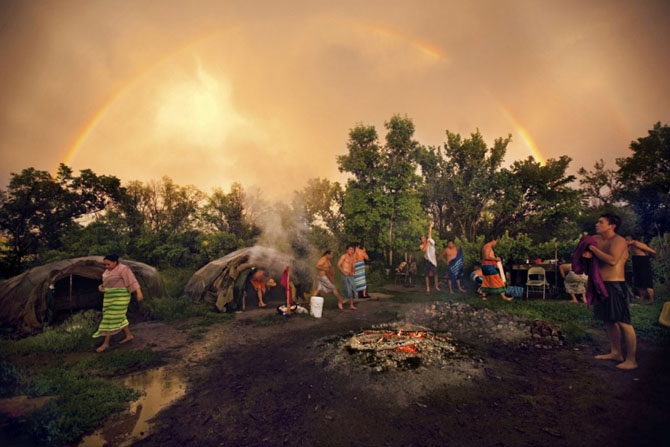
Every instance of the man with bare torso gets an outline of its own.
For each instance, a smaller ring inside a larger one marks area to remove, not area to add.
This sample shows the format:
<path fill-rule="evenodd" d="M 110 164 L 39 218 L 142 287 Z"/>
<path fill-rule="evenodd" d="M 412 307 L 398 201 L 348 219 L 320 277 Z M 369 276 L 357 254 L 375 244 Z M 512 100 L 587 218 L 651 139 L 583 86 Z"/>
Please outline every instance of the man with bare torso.
<path fill-rule="evenodd" d="M 636 334 L 631 323 L 629 301 L 631 294 L 625 282 L 624 267 L 629 254 L 627 241 L 615 232 L 620 225 L 621 220 L 617 215 L 605 214 L 600 217 L 595 225 L 597 245 L 590 245 L 589 250 L 584 252 L 582 256 L 586 258 L 597 258 L 601 278 L 607 291 L 608 297 L 599 296 L 594 306 L 594 316 L 604 321 L 611 348 L 609 354 L 597 355 L 597 359 L 621 361 L 616 367 L 628 370 L 637 368 L 636 355 Z M 626 356 L 624 360 L 621 342 L 622 334 L 626 348 Z"/>
<path fill-rule="evenodd" d="M 465 292 L 460 283 L 460 278 L 463 274 L 464 265 L 462 255 L 458 258 L 459 252 L 459 248 L 455 245 L 453 240 L 449 240 L 445 249 L 441 252 L 440 257 L 447 265 L 447 273 L 449 277 L 449 289 L 450 293 L 453 293 L 453 289 L 457 287 L 460 292 Z"/>
<path fill-rule="evenodd" d="M 358 309 L 354 305 L 353 301 L 356 295 L 354 280 L 355 266 L 354 255 L 354 248 L 352 244 L 348 244 L 346 251 L 340 258 L 337 264 L 338 269 L 341 271 L 344 290 L 344 296 L 350 298 L 350 309 L 354 310 Z"/>
<path fill-rule="evenodd" d="M 626 238 L 631 256 L 632 254 L 633 278 L 633 284 L 638 291 L 641 299 L 650 303 L 654 302 L 653 278 L 651 264 L 651 257 L 656 256 L 656 251 L 644 243 L 634 240 L 629 234 Z"/>
<path fill-rule="evenodd" d="M 497 237 L 493 237 L 490 241 L 484 244 L 482 248 L 482 268 L 483 280 L 481 288 L 483 300 L 486 300 L 486 296 L 490 294 L 499 294 L 503 300 L 512 301 L 513 297 L 507 296 L 505 284 L 499 271 L 497 265 L 501 260 L 501 258 L 496 256 L 493 249 L 498 243 Z"/>
<path fill-rule="evenodd" d="M 318 274 L 317 279 L 317 290 L 311 294 L 314 296 L 321 292 L 325 295 L 326 294 L 333 293 L 338 299 L 338 308 L 343 311 L 343 299 L 339 292 L 334 285 L 334 269 L 330 260 L 333 255 L 332 250 L 326 250 L 323 255 L 319 260 L 316 266 Z"/>

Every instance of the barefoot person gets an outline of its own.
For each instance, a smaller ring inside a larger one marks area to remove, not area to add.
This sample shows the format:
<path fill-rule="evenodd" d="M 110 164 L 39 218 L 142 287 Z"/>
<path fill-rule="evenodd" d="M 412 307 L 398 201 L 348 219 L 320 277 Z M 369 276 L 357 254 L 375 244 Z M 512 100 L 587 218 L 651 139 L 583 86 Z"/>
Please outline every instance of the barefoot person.
<path fill-rule="evenodd" d="M 134 338 L 129 329 L 129 323 L 126 317 L 127 308 L 130 301 L 131 293 L 136 292 L 138 302 L 142 301 L 143 296 L 138 282 L 130 268 L 125 265 L 119 263 L 119 257 L 115 254 L 110 254 L 104 258 L 105 271 L 102 276 L 102 284 L 97 288 L 104 293 L 103 308 L 103 317 L 98 329 L 93 335 L 94 338 L 104 336 L 104 342 L 95 351 L 102 352 L 108 348 L 111 336 L 123 330 L 125 337 L 120 343 L 128 343 Z"/>
<path fill-rule="evenodd" d="M 332 250 L 326 250 L 318 261 L 316 266 L 318 274 L 317 277 L 317 289 L 312 293 L 313 297 L 320 293 L 327 294 L 332 293 L 338 298 L 338 308 L 343 311 L 343 299 L 334 284 L 334 269 L 330 260 L 333 257 Z"/>
<path fill-rule="evenodd" d="M 634 240 L 629 234 L 626 238 L 631 256 L 632 254 L 633 278 L 633 283 L 635 288 L 639 291 L 640 299 L 652 303 L 654 299 L 653 281 L 651 263 L 651 257 L 656 256 L 656 251 L 644 243 Z"/>
<path fill-rule="evenodd" d="M 354 254 L 354 246 L 350 243 L 347 247 L 346 251 L 340 258 L 337 264 L 337 266 L 341 273 L 343 284 L 345 297 L 350 298 L 350 309 L 354 310 L 358 309 L 354 305 L 353 301 L 356 295 L 354 280 L 355 267 Z"/>
<path fill-rule="evenodd" d="M 594 308 L 594 316 L 604 321 L 610 345 L 610 353 L 596 356 L 597 359 L 612 360 L 619 361 L 618 368 L 628 370 L 637 368 L 636 355 L 636 335 L 631 322 L 629 303 L 631 293 L 626 284 L 624 270 L 628 255 L 628 245 L 625 239 L 615 233 L 621 221 L 618 216 L 611 214 L 605 214 L 600 217 L 595 225 L 596 233 L 594 245 L 589 245 L 589 251 L 585 251 L 582 256 L 586 258 L 593 257 L 597 258 L 600 275 L 608 296 L 598 292 Z M 621 343 L 622 334 L 624 339 L 626 348 L 626 357 L 624 361 Z"/>
<path fill-rule="evenodd" d="M 437 259 L 436 257 L 435 242 L 432 238 L 432 229 L 434 224 L 431 220 L 429 227 L 428 238 L 421 236 L 421 243 L 420 247 L 424 254 L 424 272 L 426 284 L 426 292 L 429 293 L 430 291 L 429 276 L 433 276 L 435 288 L 439 292 L 438 282 Z"/>
<path fill-rule="evenodd" d="M 258 299 L 258 308 L 264 308 L 268 305 L 262 300 L 265 294 L 267 289 L 267 284 L 269 277 L 267 273 L 264 269 L 257 269 L 252 275 L 250 281 L 254 288 L 256 292 Z"/>
<path fill-rule="evenodd" d="M 358 243 L 355 247 L 354 256 L 354 266 L 355 270 L 354 275 L 354 282 L 356 291 L 359 298 L 370 298 L 367 292 L 365 265 L 365 261 L 369 260 L 369 257 L 362 243 Z"/>
<path fill-rule="evenodd" d="M 560 273 L 564 280 L 564 286 L 567 293 L 571 295 L 571 303 L 578 303 L 577 296 L 581 294 L 583 303 L 587 303 L 586 296 L 586 286 L 588 279 L 587 275 L 583 274 L 576 274 L 571 268 L 571 263 L 560 264 L 559 269 Z"/>
<path fill-rule="evenodd" d="M 460 278 L 463 277 L 464 271 L 464 259 L 462 249 L 461 249 L 455 245 L 453 240 L 449 240 L 446 247 L 439 256 L 447 265 L 447 274 L 449 278 L 449 290 L 451 294 L 457 286 L 460 292 L 465 292 L 460 282 Z"/>
<path fill-rule="evenodd" d="M 490 294 L 494 294 L 498 293 L 505 300 L 512 301 L 514 297 L 510 297 L 505 294 L 506 289 L 504 283 L 496 266 L 501 260 L 501 258 L 496 256 L 493 249 L 497 244 L 497 238 L 494 238 L 482 246 L 482 266 L 483 280 L 481 288 L 483 300 L 486 300 L 486 296 Z"/>

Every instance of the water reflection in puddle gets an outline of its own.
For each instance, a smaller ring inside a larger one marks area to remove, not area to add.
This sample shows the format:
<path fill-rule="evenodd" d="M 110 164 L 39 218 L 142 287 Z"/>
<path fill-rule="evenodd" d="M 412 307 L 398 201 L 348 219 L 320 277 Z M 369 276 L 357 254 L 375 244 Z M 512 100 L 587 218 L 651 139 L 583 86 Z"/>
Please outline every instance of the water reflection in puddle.
<path fill-rule="evenodd" d="M 125 385 L 132 388 L 146 393 L 136 401 L 131 403 L 129 412 L 113 418 L 100 429 L 90 435 L 83 438 L 80 447 L 127 446 L 149 434 L 151 424 L 147 422 L 161 410 L 180 397 L 185 393 L 185 385 L 177 375 L 162 368 L 158 368 L 144 373 L 131 376 L 126 379 Z"/>

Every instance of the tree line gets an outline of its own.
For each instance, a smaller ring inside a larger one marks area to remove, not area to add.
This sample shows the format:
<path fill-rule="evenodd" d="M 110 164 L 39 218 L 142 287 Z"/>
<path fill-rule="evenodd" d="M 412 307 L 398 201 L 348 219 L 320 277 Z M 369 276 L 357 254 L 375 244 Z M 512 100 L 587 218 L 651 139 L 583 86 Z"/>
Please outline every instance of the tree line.
<path fill-rule="evenodd" d="M 571 159 L 565 155 L 541 164 L 532 157 L 503 166 L 511 136 L 497 138 L 490 147 L 478 130 L 465 137 L 447 130 L 445 142 L 439 146 L 425 146 L 416 140 L 414 122 L 406 116 L 394 115 L 385 124 L 383 140 L 374 126 L 358 124 L 349 131 L 346 154 L 337 157 L 338 170 L 349 175 L 345 185 L 320 178 L 310 179 L 304 188 L 294 192 L 291 203 L 268 203 L 259 192 L 249 193 L 237 182 L 227 192 L 219 188 L 207 194 L 192 186 L 178 186 L 168 177 L 146 183 L 133 181 L 123 184 L 115 176 L 99 175 L 85 168 L 76 176 L 70 167 L 61 164 L 56 175 L 30 167 L 12 175 L 7 188 L 0 191 L 0 265 L 2 277 L 12 276 L 32 266 L 57 259 L 112 252 L 160 267 L 195 268 L 237 249 L 260 242 L 272 244 L 301 256 L 310 254 L 310 249 L 340 248 L 351 241 L 362 242 L 375 259 L 387 266 L 396 266 L 407 252 L 416 252 L 420 235 L 426 233 L 429 220 L 434 220 L 437 245 L 451 238 L 473 251 L 486 237 L 503 236 L 503 255 L 519 259 L 530 254 L 547 258 L 558 252 L 568 256 L 576 239 L 584 232 L 591 232 L 598 215 L 606 211 L 620 213 L 624 221 L 622 230 L 648 242 L 654 238 L 662 244 L 670 230 L 670 127 L 657 122 L 647 135 L 630 143 L 631 155 L 616 160 L 616 167 L 608 168 L 601 159 L 591 170 L 580 168 L 577 176 L 567 174 Z"/>

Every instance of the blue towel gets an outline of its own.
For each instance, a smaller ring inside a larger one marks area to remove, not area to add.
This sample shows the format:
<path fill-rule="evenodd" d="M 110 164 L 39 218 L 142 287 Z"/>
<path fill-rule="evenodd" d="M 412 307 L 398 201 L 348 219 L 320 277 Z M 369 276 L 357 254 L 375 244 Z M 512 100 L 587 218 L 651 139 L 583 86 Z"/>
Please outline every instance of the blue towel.
<path fill-rule="evenodd" d="M 448 268 L 448 273 L 450 280 L 455 284 L 457 280 L 464 276 L 464 258 L 462 248 L 459 248 L 458 251 L 457 256 L 452 259 L 449 263 Z"/>

